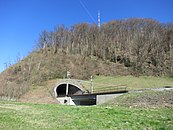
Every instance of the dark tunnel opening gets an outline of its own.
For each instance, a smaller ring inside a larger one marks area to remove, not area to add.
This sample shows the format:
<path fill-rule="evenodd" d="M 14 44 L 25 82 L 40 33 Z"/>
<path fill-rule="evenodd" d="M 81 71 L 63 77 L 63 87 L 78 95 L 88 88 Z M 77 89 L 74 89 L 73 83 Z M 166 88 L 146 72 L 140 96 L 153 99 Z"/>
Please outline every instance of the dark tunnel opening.
<path fill-rule="evenodd" d="M 77 87 L 73 85 L 69 84 L 68 93 L 69 95 L 73 95 L 82 94 L 83 93 L 82 90 Z"/>
<path fill-rule="evenodd" d="M 60 85 L 56 88 L 57 97 L 58 96 L 65 96 L 66 94 L 66 84 L 62 84 Z"/>
<path fill-rule="evenodd" d="M 67 84 L 60 84 L 56 89 L 56 93 L 58 97 L 61 96 L 75 95 L 78 95 L 83 94 L 82 90 L 77 87 L 77 86 L 70 84 L 68 84 L 68 94 L 66 94 L 67 90 L 66 92 Z"/>

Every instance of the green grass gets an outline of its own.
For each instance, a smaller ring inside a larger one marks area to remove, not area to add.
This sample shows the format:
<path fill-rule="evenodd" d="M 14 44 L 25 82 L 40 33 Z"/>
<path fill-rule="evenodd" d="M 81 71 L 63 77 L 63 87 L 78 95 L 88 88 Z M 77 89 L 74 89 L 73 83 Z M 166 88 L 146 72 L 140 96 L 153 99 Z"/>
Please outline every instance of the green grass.
<path fill-rule="evenodd" d="M 173 90 L 166 91 L 168 90 L 160 91 L 154 91 L 148 90 L 150 91 L 146 91 L 137 93 L 127 93 L 116 98 L 104 104 L 104 105 L 115 106 L 121 106 L 134 107 L 138 107 L 142 108 L 147 107 L 145 108 L 154 107 L 173 107 Z"/>
<path fill-rule="evenodd" d="M 152 129 L 169 130 L 173 129 L 173 108 L 150 108 L 146 109 L 138 108 L 116 107 L 104 106 L 79 107 L 73 106 L 63 106 L 52 104 L 34 104 L 26 103 L 8 102 L 4 102 L 0 101 L 0 129 L 5 130 L 32 130 L 34 129 L 38 130 L 49 129 L 53 129 L 58 130 L 56 129 L 64 130 L 68 129 L 77 130 L 79 129 L 84 130 L 103 130 L 108 129 L 112 130 L 121 129 Z"/>
<path fill-rule="evenodd" d="M 135 90 L 149 88 L 157 88 L 167 86 L 173 86 L 173 78 L 169 77 L 161 77 L 145 76 L 136 77 L 132 76 L 119 76 L 115 77 L 107 76 L 98 76 L 94 78 L 93 81 L 94 90 L 108 86 L 112 86 L 125 85 L 127 86 L 128 90 Z"/>

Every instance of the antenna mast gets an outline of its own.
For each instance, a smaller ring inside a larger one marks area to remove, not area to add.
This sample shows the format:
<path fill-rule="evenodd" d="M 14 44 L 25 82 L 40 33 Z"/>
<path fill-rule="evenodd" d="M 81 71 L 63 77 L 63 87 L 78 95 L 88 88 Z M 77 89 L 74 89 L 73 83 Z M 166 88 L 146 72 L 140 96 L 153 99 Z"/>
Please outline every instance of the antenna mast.
<path fill-rule="evenodd" d="M 100 15 L 100 11 L 98 9 L 98 24 L 99 30 L 101 27 L 101 22 Z"/>

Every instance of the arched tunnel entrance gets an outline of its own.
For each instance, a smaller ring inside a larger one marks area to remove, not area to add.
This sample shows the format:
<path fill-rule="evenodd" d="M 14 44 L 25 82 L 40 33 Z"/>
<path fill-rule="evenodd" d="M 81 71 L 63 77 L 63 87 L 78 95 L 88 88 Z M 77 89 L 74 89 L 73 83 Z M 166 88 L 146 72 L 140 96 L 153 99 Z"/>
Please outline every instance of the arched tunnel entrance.
<path fill-rule="evenodd" d="M 84 95 L 87 93 L 85 93 L 86 91 L 85 89 L 77 85 L 70 83 L 60 83 L 62 84 L 58 84 L 54 89 L 55 95 L 57 99 L 61 104 L 74 105 L 95 105 L 96 103 L 96 97 L 92 95 L 92 96 L 89 97 Z"/>
<path fill-rule="evenodd" d="M 64 84 L 59 84 L 55 89 L 55 95 L 58 97 L 66 96 L 75 95 L 80 95 L 84 93 L 84 90 L 83 90 L 77 86 L 76 86 L 72 84 L 62 83 Z"/>

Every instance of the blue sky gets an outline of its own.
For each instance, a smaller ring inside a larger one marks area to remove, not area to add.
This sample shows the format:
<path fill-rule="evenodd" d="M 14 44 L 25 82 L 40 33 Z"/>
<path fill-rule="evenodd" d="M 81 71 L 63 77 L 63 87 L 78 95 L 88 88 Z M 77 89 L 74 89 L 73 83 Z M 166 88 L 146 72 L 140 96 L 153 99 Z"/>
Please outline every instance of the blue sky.
<path fill-rule="evenodd" d="M 15 63 L 18 58 L 26 56 L 35 48 L 40 31 L 47 30 L 52 31 L 56 25 L 64 25 L 68 27 L 74 24 L 80 23 L 82 22 L 93 23 L 97 21 L 97 13 L 99 9 L 101 13 L 101 23 L 107 22 L 111 20 L 131 18 L 131 17 L 146 18 L 152 18 L 161 22 L 167 23 L 168 22 L 173 22 L 173 0 L 0 0 L 0 73 L 5 69 L 5 63 Z"/>

